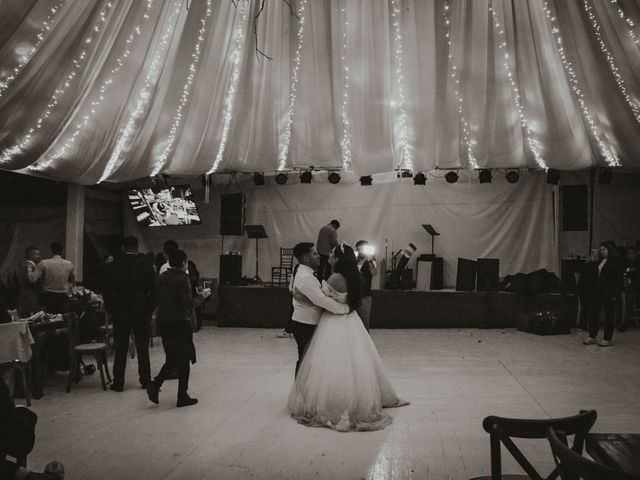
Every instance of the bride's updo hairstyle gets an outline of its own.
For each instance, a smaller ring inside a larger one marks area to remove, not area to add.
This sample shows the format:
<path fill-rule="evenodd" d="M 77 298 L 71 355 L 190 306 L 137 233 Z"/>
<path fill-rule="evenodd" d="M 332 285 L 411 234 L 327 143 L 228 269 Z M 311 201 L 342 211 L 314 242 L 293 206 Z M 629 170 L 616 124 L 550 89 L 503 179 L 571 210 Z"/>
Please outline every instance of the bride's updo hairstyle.
<path fill-rule="evenodd" d="M 360 306 L 363 289 L 361 276 L 357 264 L 357 258 L 352 247 L 344 243 L 334 248 L 333 252 L 336 262 L 333 268 L 334 273 L 339 273 L 346 279 L 348 292 L 347 298 L 350 309 L 355 310 Z"/>

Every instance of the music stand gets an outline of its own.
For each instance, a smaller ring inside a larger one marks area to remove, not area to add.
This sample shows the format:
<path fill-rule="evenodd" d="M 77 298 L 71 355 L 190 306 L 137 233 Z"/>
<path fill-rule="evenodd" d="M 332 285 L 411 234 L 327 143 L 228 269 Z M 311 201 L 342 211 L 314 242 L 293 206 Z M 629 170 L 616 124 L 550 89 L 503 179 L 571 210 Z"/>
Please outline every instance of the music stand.
<path fill-rule="evenodd" d="M 431 235 L 432 243 L 432 251 L 430 255 L 431 258 L 435 258 L 434 247 L 434 240 L 435 236 L 441 235 L 429 224 L 423 224 L 422 226 L 426 232 L 430 235 Z"/>
<path fill-rule="evenodd" d="M 264 286 L 264 282 L 262 280 L 259 276 L 259 255 L 258 240 L 262 238 L 268 238 L 264 226 L 260 225 L 245 225 L 245 230 L 248 238 L 255 238 L 256 242 L 256 271 L 255 275 L 252 280 L 253 280 Z"/>

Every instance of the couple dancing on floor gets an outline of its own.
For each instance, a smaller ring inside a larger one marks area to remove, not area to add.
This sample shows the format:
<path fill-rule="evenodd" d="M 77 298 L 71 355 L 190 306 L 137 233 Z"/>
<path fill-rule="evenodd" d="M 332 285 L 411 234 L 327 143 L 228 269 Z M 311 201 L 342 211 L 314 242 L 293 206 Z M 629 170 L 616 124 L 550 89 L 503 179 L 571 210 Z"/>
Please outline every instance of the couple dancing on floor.
<path fill-rule="evenodd" d="M 381 430 L 392 423 L 392 417 L 384 412 L 383 408 L 399 407 L 410 404 L 398 397 L 387 377 L 381 360 L 375 346 L 356 311 L 362 295 L 362 284 L 356 256 L 352 247 L 344 243 L 334 248 L 329 258 L 334 273 L 322 285 L 314 275 L 319 265 L 320 260 L 313 243 L 300 243 L 294 247 L 294 255 L 299 263 L 290 285 L 294 310 L 290 327 L 297 343 L 299 359 L 296 365 L 296 377 L 289 396 L 288 408 L 293 418 L 307 426 L 328 427 L 338 431 L 360 431 Z"/>

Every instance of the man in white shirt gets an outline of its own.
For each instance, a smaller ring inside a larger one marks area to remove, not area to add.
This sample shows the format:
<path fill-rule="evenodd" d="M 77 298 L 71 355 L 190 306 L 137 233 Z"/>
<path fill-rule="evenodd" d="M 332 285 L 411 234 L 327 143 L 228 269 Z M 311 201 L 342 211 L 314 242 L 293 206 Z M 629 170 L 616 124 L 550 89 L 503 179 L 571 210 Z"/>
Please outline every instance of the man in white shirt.
<path fill-rule="evenodd" d="M 69 300 L 69 295 L 75 281 L 74 264 L 70 261 L 62 258 L 63 248 L 59 242 L 53 242 L 50 246 L 52 257 L 48 259 L 42 260 L 38 266 L 42 276 L 43 298 L 47 312 L 52 313 L 66 313 Z"/>
<path fill-rule="evenodd" d="M 339 303 L 324 294 L 320 283 L 314 274 L 321 262 L 313 243 L 304 242 L 296 245 L 293 250 L 294 255 L 300 264 L 291 283 L 294 310 L 292 318 L 291 327 L 298 349 L 298 360 L 296 364 L 296 375 L 300 366 L 307 345 L 312 337 L 319 320 L 324 310 L 337 314 L 346 314 L 350 311 L 348 305 Z"/>

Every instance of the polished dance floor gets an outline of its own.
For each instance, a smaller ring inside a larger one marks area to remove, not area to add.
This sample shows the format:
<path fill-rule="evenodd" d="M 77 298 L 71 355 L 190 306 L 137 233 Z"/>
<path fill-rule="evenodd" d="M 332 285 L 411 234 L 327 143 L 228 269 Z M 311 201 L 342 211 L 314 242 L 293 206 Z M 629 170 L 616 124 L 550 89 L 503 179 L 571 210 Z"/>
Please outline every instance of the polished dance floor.
<path fill-rule="evenodd" d="M 67 395 L 64 391 L 66 377 L 62 374 L 47 381 L 44 399 L 33 401 L 33 409 L 38 413 L 37 442 L 28 464 L 37 470 L 53 458 L 65 463 L 68 479 L 462 479 L 490 473 L 488 436 L 481 427 L 482 418 L 490 414 L 530 418 L 571 415 L 582 409 L 596 409 L 599 413 L 594 432 L 640 432 L 640 330 L 615 335 L 615 347 L 581 346 L 582 334 L 542 337 L 510 330 L 445 329 L 407 330 L 372 330 L 372 335 L 398 394 L 413 404 L 390 412 L 394 418 L 393 425 L 380 432 L 344 433 L 298 425 L 288 417 L 285 407 L 295 364 L 295 340 L 276 338 L 277 329 L 230 329 L 206 327 L 196 335 L 198 362 L 192 369 L 190 393 L 201 401 L 197 406 L 175 409 L 177 381 L 165 382 L 158 407 L 150 403 L 138 385 L 135 361 L 128 363 L 126 391 L 119 393 L 102 391 L 97 374 L 86 378 Z M 547 443 L 538 441 L 523 444 L 528 458 L 545 472 L 552 463 Z M 152 371 L 157 372 L 163 359 L 159 338 L 151 351 Z M 518 473 L 515 463 L 504 453 L 504 473 Z"/>

